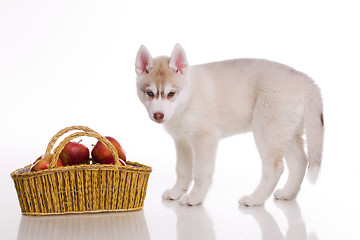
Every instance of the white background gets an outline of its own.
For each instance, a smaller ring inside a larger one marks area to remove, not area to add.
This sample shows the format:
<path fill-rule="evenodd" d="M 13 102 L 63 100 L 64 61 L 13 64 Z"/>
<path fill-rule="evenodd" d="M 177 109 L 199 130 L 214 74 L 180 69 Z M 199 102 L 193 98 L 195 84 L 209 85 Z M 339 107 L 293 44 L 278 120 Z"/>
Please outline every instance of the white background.
<path fill-rule="evenodd" d="M 360 38 L 359 33 L 360 13 L 356 1 L 128 1 L 88 1 L 2 0 L 0 6 L 0 159 L 1 163 L 0 174 L 0 228 L 3 239 L 32 239 L 43 227 L 55 232 L 54 227 L 62 232 L 74 231 L 72 237 L 83 238 L 75 226 L 68 230 L 64 221 L 75 225 L 87 222 L 95 232 L 86 238 L 98 238 L 104 234 L 109 238 L 134 237 L 133 233 L 119 234 L 106 224 L 103 231 L 97 231 L 98 223 L 106 221 L 125 223 L 127 215 L 102 215 L 42 220 L 21 216 L 14 186 L 9 173 L 32 162 L 43 153 L 50 138 L 60 129 L 72 125 L 86 125 L 103 134 L 117 138 L 126 150 L 129 159 L 153 166 L 144 210 L 129 216 L 130 221 L 140 219 L 144 238 L 159 239 L 252 239 L 292 239 L 293 229 L 300 239 L 352 239 L 360 236 L 358 221 L 360 215 L 359 172 L 360 168 L 359 149 L 359 74 Z M 145 110 L 136 97 L 134 62 L 136 54 L 141 44 L 146 45 L 153 56 L 170 54 L 175 43 L 181 43 L 186 52 L 190 65 L 241 57 L 264 58 L 287 64 L 310 75 L 320 87 L 323 95 L 326 133 L 322 173 L 315 187 L 305 180 L 297 201 L 279 204 L 269 198 L 264 208 L 238 209 L 237 200 L 254 189 L 260 176 L 260 163 L 251 133 L 224 139 L 219 146 L 214 182 L 203 207 L 179 208 L 176 202 L 162 202 L 160 197 L 163 190 L 171 186 L 174 180 L 175 153 L 171 139 L 160 126 L 150 121 Z M 55 233 L 47 239 L 60 237 Z"/>

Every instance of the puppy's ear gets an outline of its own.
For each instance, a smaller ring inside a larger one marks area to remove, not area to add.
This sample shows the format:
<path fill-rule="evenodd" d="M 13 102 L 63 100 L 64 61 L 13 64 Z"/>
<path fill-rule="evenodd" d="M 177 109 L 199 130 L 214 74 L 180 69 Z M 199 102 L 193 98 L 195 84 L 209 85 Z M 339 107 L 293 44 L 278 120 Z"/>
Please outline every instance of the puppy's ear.
<path fill-rule="evenodd" d="M 187 68 L 188 64 L 186 55 L 184 50 L 181 46 L 180 44 L 176 44 L 172 52 L 169 64 L 169 66 L 173 71 L 177 73 L 184 74 Z"/>
<path fill-rule="evenodd" d="M 136 69 L 136 73 L 139 75 L 143 74 L 147 74 L 151 69 L 153 67 L 153 63 L 152 58 L 148 50 L 145 46 L 142 45 L 138 51 L 136 58 L 136 64 L 135 62 Z"/>

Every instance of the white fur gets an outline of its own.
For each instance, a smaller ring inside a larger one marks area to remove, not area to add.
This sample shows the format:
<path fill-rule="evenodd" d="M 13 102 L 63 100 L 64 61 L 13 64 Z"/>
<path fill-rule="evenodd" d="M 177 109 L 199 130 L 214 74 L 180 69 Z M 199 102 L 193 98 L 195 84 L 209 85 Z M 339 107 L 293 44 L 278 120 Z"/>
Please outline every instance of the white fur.
<path fill-rule="evenodd" d="M 150 54 L 144 46 L 140 48 L 136 62 L 138 97 L 145 106 L 152 120 L 163 123 L 166 130 L 173 138 L 176 146 L 177 158 L 176 170 L 177 180 L 174 186 L 163 194 L 164 199 L 179 200 L 182 205 L 197 205 L 202 203 L 210 186 L 214 169 L 217 146 L 220 139 L 232 135 L 252 131 L 262 162 L 262 177 L 258 186 L 253 193 L 240 199 L 239 204 L 249 206 L 262 205 L 274 190 L 283 171 L 283 157 L 287 162 L 289 173 L 288 180 L 283 188 L 273 193 L 276 199 L 290 200 L 295 198 L 300 188 L 307 166 L 312 180 L 316 180 L 320 167 L 324 131 L 322 116 L 322 101 L 319 89 L 308 76 L 289 67 L 278 63 L 257 59 L 238 59 L 193 66 L 188 66 L 186 55 L 179 43 L 174 49 L 170 58 L 166 57 L 151 58 Z M 302 136 L 305 128 L 306 134 L 308 157 L 304 151 Z M 154 119 L 154 114 L 159 112 L 165 115 L 162 121 Z M 186 193 L 192 181 L 195 181 L 192 190 Z M 155 97 L 148 97 L 147 89 L 154 93 Z M 172 91 L 176 92 L 174 97 L 167 96 Z M 147 61 L 151 67 L 146 66 Z"/>

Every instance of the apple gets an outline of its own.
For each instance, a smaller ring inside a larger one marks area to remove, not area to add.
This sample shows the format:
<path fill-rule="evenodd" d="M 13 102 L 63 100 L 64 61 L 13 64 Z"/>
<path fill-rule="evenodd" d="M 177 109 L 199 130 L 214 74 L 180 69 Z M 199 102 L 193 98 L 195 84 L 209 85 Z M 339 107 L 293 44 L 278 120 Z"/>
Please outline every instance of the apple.
<path fill-rule="evenodd" d="M 91 154 L 94 161 L 103 164 L 114 164 L 115 162 L 114 158 L 109 148 L 102 143 L 103 142 L 98 141 L 92 150 Z M 120 145 L 118 141 L 111 137 L 106 137 L 110 142 L 116 149 L 117 150 L 120 162 L 124 167 L 125 165 L 126 157 L 125 152 L 121 145 Z"/>
<path fill-rule="evenodd" d="M 32 165 L 31 167 L 31 171 L 36 171 L 43 170 L 48 168 L 52 160 L 54 155 L 50 153 L 46 153 L 48 154 L 44 154 L 38 158 L 36 160 Z M 63 164 L 60 158 L 58 158 L 57 165 L 57 167 L 63 166 Z"/>
<path fill-rule="evenodd" d="M 68 142 L 65 146 L 61 152 L 59 156 L 65 166 L 69 165 L 73 165 L 82 164 L 88 163 L 89 159 L 89 154 L 90 156 L 89 150 L 87 147 L 79 143 L 73 142 Z"/>

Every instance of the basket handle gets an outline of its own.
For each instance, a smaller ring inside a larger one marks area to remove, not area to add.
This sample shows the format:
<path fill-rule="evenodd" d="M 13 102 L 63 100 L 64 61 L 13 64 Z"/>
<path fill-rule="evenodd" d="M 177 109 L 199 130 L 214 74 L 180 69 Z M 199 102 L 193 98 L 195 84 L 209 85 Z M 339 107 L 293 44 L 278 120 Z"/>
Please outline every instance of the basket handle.
<path fill-rule="evenodd" d="M 119 157 L 116 149 L 110 142 L 110 141 L 101 135 L 94 131 L 86 131 L 84 132 L 77 132 L 70 135 L 65 138 L 55 149 L 53 158 L 49 166 L 49 168 L 54 168 L 61 152 L 67 143 L 74 139 L 75 138 L 83 136 L 94 137 L 99 141 L 109 148 L 115 161 L 115 166 L 122 166 L 119 160 Z"/>
<path fill-rule="evenodd" d="M 95 132 L 95 131 L 88 127 L 84 126 L 71 126 L 66 128 L 65 128 L 61 130 L 56 134 L 54 135 L 48 144 L 46 151 L 46 153 L 51 153 L 51 151 L 53 148 L 56 142 L 61 136 L 70 131 L 74 130 L 78 130 L 86 132 Z"/>

